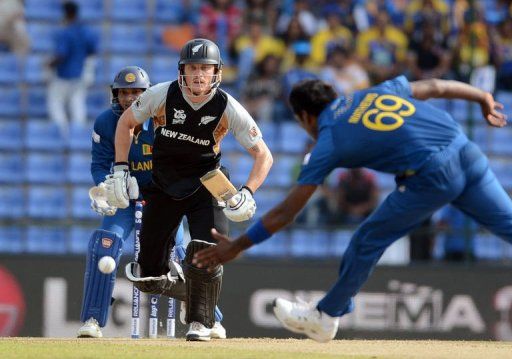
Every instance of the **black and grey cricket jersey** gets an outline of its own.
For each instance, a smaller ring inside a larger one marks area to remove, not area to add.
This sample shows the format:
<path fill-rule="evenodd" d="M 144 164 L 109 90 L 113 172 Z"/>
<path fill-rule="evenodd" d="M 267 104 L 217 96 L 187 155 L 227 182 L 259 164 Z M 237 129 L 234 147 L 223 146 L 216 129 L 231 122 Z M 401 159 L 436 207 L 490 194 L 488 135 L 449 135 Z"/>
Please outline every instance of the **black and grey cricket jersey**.
<path fill-rule="evenodd" d="M 132 104 L 131 108 L 137 121 L 142 123 L 149 117 L 154 117 L 155 138 L 153 148 L 153 182 L 161 189 L 174 198 L 179 199 L 184 198 L 195 192 L 201 185 L 199 178 L 207 172 L 219 166 L 221 156 L 220 145 L 222 140 L 230 130 L 238 141 L 246 149 L 253 147 L 262 137 L 261 132 L 255 122 L 246 110 L 231 96 L 220 89 L 215 90 L 205 101 L 199 104 L 193 104 L 182 93 L 177 81 L 158 84 L 148 89 Z"/>

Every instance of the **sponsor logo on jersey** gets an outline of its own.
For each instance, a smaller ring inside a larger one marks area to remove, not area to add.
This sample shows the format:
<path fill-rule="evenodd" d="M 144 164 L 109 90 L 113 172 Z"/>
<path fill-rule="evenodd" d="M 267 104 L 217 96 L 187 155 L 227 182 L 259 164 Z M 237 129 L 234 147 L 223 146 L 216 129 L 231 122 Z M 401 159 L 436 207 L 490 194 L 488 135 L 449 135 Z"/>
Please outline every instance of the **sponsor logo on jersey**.
<path fill-rule="evenodd" d="M 217 118 L 214 116 L 203 116 L 200 121 L 199 126 L 208 124 L 209 123 L 215 120 Z"/>
<path fill-rule="evenodd" d="M 144 156 L 152 155 L 152 146 L 148 144 L 142 144 L 142 152 Z"/>
<path fill-rule="evenodd" d="M 195 55 L 203 45 L 204 44 L 200 44 L 195 46 L 192 48 L 192 55 Z"/>
<path fill-rule="evenodd" d="M 113 242 L 113 240 L 109 238 L 105 238 L 107 237 L 103 238 L 102 237 L 101 244 L 102 242 L 102 247 L 107 248 L 107 249 L 111 247 Z"/>
<path fill-rule="evenodd" d="M 97 134 L 94 130 L 92 133 L 92 140 L 96 143 L 100 143 L 101 138 L 99 134 Z"/>
<path fill-rule="evenodd" d="M 254 126 L 253 125 L 249 131 L 249 134 L 252 139 L 256 138 L 258 135 L 258 131 L 256 127 Z"/>
<path fill-rule="evenodd" d="M 196 138 L 193 136 L 175 131 L 170 130 L 163 128 L 162 128 L 160 132 L 165 137 L 177 139 L 177 140 L 190 142 L 203 146 L 209 146 L 210 144 L 210 140 L 208 139 L 204 139 Z"/>
<path fill-rule="evenodd" d="M 138 109 L 140 109 L 141 105 L 141 103 L 140 99 L 137 99 L 135 103 L 135 107 Z"/>
<path fill-rule="evenodd" d="M 173 108 L 174 112 L 174 116 L 172 124 L 184 124 L 186 117 L 186 113 L 185 115 L 184 110 L 178 110 Z"/>

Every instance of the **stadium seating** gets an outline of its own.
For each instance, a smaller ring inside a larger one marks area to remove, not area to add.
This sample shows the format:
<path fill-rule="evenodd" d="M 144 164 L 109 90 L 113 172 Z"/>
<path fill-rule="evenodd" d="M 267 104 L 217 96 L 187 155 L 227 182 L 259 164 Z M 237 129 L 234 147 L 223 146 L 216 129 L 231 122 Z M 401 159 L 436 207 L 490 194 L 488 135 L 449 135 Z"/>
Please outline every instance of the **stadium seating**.
<path fill-rule="evenodd" d="M 115 21 L 140 22 L 146 22 L 150 16 L 149 7 L 149 2 L 144 0 L 111 0 L 110 3 L 110 18 Z"/>
<path fill-rule="evenodd" d="M 50 122 L 46 120 L 27 120 L 24 143 L 27 149 L 32 150 L 61 151 L 65 148 L 65 144 L 60 135 L 58 126 L 54 122 Z"/>
<path fill-rule="evenodd" d="M 87 190 L 93 184 L 89 171 L 92 122 L 98 114 L 109 107 L 109 85 L 122 67 L 136 65 L 146 69 L 153 84 L 176 79 L 180 43 L 193 31 L 198 19 L 200 1 L 170 0 L 76 0 L 81 7 L 80 16 L 100 37 L 94 85 L 88 89 L 87 101 L 88 121 L 86 127 L 71 123 L 69 136 L 63 141 L 56 125 L 48 117 L 46 103 L 48 70 L 46 64 L 53 51 L 53 37 L 62 20 L 61 0 L 24 0 L 32 51 L 24 59 L 5 52 L 0 53 L 0 194 L 0 219 L 48 221 L 72 219 L 76 222 L 69 229 L 65 223 L 60 227 L 0 227 L 0 252 L 16 253 L 26 250 L 35 253 L 85 253 L 92 227 L 87 226 L 91 220 L 101 220 L 90 208 Z M 294 122 L 286 122 L 276 114 L 275 123 L 258 123 L 266 142 L 274 156 L 274 165 L 265 183 L 255 194 L 258 216 L 269 210 L 283 198 L 294 181 L 293 173 L 301 160 L 309 136 Z M 432 105 L 450 112 L 459 123 L 464 126 L 483 150 L 490 155 L 492 167 L 501 182 L 508 190 L 512 192 L 512 172 L 509 167 L 512 153 L 512 129 L 490 129 L 481 117 L 479 107 L 460 100 L 432 99 Z M 277 257 L 292 255 L 302 257 L 342 256 L 353 232 L 347 229 L 331 231 L 294 229 L 277 234 L 270 240 L 249 250 L 247 256 Z M 245 183 L 254 162 L 230 132 L 222 144 L 222 163 L 230 169 L 232 182 L 237 186 Z M 477 236 L 477 257 L 483 259 L 512 259 L 512 247 L 486 233 Z M 395 185 L 392 175 L 376 174 L 382 198 L 393 189 Z M 505 105 L 505 110 L 512 118 L 512 93 L 498 92 L 495 97 Z M 239 86 L 237 82 L 228 83 L 224 80 L 222 87 L 235 97 Z M 131 235 L 124 245 L 124 254 L 133 255 L 133 240 Z M 327 180 L 328 185 L 336 185 L 338 171 Z M 193 24 L 184 24 L 188 19 Z M 241 232 L 244 226 L 235 229 Z M 467 120 L 471 115 L 474 121 Z"/>
<path fill-rule="evenodd" d="M 110 36 L 106 50 L 118 54 L 146 54 L 149 49 L 147 29 L 145 25 L 119 24 L 112 24 L 110 31 Z"/>
<path fill-rule="evenodd" d="M 47 91 L 46 87 L 28 87 L 26 95 L 27 99 L 26 106 L 24 106 L 24 114 L 30 117 L 47 117 L 47 99 L 46 97 Z"/>
<path fill-rule="evenodd" d="M 95 22 L 102 21 L 105 17 L 105 8 L 104 4 L 107 3 L 103 0 L 74 0 L 80 7 L 80 19 L 81 19 L 87 22 Z"/>
<path fill-rule="evenodd" d="M 150 75 L 151 82 L 154 84 L 173 80 L 177 78 L 178 74 L 178 66 L 179 56 L 153 56 L 150 62 L 150 65 L 148 71 Z"/>
<path fill-rule="evenodd" d="M 264 257 L 287 257 L 290 253 L 290 239 L 289 234 L 288 231 L 278 232 L 269 239 L 257 245 L 250 248 L 246 253 L 247 256 Z"/>
<path fill-rule="evenodd" d="M 100 87 L 90 88 L 87 93 L 86 106 L 87 104 L 87 114 L 88 118 L 96 118 L 100 114 L 106 109 L 110 107 L 109 100 L 109 92 L 106 87 Z"/>
<path fill-rule="evenodd" d="M 47 67 L 50 57 L 46 55 L 36 54 L 32 54 L 27 57 L 25 64 L 24 73 L 23 75 L 24 81 L 31 85 L 38 84 L 43 84 L 47 80 L 49 75 Z"/>
<path fill-rule="evenodd" d="M 69 182 L 73 184 L 80 184 L 93 185 L 92 177 L 90 173 L 91 155 L 86 152 L 74 152 L 69 155 L 66 167 L 67 171 L 66 177 Z"/>
<path fill-rule="evenodd" d="M 273 160 L 278 165 L 272 167 L 265 183 L 266 185 L 273 186 L 289 187 L 295 183 L 296 176 L 300 167 L 301 161 L 302 163 L 300 156 L 279 155 Z"/>
<path fill-rule="evenodd" d="M 323 230 L 309 230 L 295 229 L 290 235 L 291 244 L 290 245 L 292 256 L 299 257 L 325 257 L 329 255 L 329 233 Z"/>
<path fill-rule="evenodd" d="M 22 227 L 16 226 L 10 226 L 4 227 L 3 225 L 0 229 L 0 253 L 19 253 L 24 251 L 24 231 Z"/>
<path fill-rule="evenodd" d="M 71 214 L 73 218 L 82 219 L 93 219 L 98 218 L 99 215 L 92 210 L 91 211 L 89 195 L 88 197 L 89 186 L 75 186 L 72 191 L 71 198 Z"/>
<path fill-rule="evenodd" d="M 13 54 L 0 52 L 0 84 L 5 85 L 16 85 L 20 81 L 21 77 L 20 58 Z"/>
<path fill-rule="evenodd" d="M 8 218 L 12 219 L 21 218 L 25 215 L 25 197 L 24 192 L 22 186 L 18 185 L 12 186 L 0 186 L 0 218 Z"/>
<path fill-rule="evenodd" d="M 29 217 L 45 219 L 60 219 L 67 218 L 68 213 L 67 208 L 67 190 L 62 187 L 40 186 L 30 186 L 28 189 L 28 202 L 27 213 Z"/>
<path fill-rule="evenodd" d="M 156 21 L 163 22 L 167 24 L 172 23 L 178 23 L 182 18 L 184 14 L 183 4 L 182 0 L 176 0 L 172 1 L 164 0 L 156 0 L 154 17 Z"/>
<path fill-rule="evenodd" d="M 298 123 L 294 122 L 285 122 L 281 124 L 279 137 L 280 143 L 279 147 L 283 152 L 296 153 L 303 153 L 306 145 L 307 141 L 309 141 L 307 133 L 302 129 L 300 127 Z"/>
<path fill-rule="evenodd" d="M 48 54 L 52 54 L 54 45 L 53 42 L 53 37 L 55 33 L 58 28 L 55 23 L 51 23 L 29 22 L 27 26 L 28 33 L 31 40 L 31 50 L 35 52 L 39 52 Z"/>
<path fill-rule="evenodd" d="M 50 153 L 44 153 L 30 152 L 25 161 L 26 168 L 25 179 L 30 183 L 55 184 L 60 184 L 65 183 L 66 179 L 65 174 L 65 158 L 62 154 Z"/>
<path fill-rule="evenodd" d="M 29 226 L 27 231 L 26 246 L 25 250 L 29 253 L 48 254 L 62 254 L 67 252 L 67 235 L 66 230 L 58 227 Z"/>
<path fill-rule="evenodd" d="M 146 60 L 144 55 L 140 54 L 139 55 L 119 56 L 111 56 L 109 60 L 106 65 L 106 77 L 108 80 L 109 85 L 113 82 L 117 73 L 123 68 L 127 66 L 138 66 L 142 68 L 147 71 L 152 83 L 154 83 L 152 76 L 148 69 L 148 64 Z"/>
<path fill-rule="evenodd" d="M 329 251 L 329 255 L 336 257 L 341 257 L 345 252 L 352 236 L 352 231 L 348 230 L 336 230 L 331 233 L 330 241 L 331 240 Z"/>
<path fill-rule="evenodd" d="M 13 118 L 21 116 L 21 107 L 22 109 L 21 100 L 21 92 L 17 88 L 9 87 L 0 87 L 0 92 L 3 96 L 0 96 L 0 116 L 5 117 L 9 117 Z"/>
<path fill-rule="evenodd" d="M 5 151 L 5 152 L 0 153 L 0 183 L 22 183 L 24 179 L 24 158 L 20 152 L 9 152 Z"/>
<path fill-rule="evenodd" d="M 75 123 L 71 123 L 69 128 L 69 132 L 68 145 L 70 150 L 75 151 L 85 151 L 89 153 L 91 149 L 91 139 L 93 128 L 93 124 L 88 122 L 85 126 Z M 90 161 L 90 154 L 89 159 Z"/>
<path fill-rule="evenodd" d="M 13 119 L 15 120 L 0 120 L 0 150 L 13 151 L 21 149 L 22 141 L 22 122 L 18 119 L 19 120 Z"/>
<path fill-rule="evenodd" d="M 68 244 L 69 242 L 69 252 L 76 254 L 86 254 L 88 249 L 89 240 L 94 229 L 90 228 L 81 226 L 73 226 L 70 230 L 69 239 Z"/>
<path fill-rule="evenodd" d="M 61 0 L 47 0 L 43 1 L 39 0 L 25 0 L 25 15 L 27 19 L 32 20 L 44 20 L 56 22 L 61 19 L 62 15 L 61 8 Z"/>

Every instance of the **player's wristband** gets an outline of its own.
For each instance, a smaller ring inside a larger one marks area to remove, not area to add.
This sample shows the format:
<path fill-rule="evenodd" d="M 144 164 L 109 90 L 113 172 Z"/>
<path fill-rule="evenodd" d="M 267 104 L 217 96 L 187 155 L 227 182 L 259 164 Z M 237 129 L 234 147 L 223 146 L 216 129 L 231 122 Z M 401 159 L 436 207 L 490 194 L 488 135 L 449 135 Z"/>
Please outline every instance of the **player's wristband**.
<path fill-rule="evenodd" d="M 262 242 L 271 237 L 272 235 L 263 225 L 261 218 L 253 224 L 253 225 L 250 226 L 246 233 L 247 236 L 252 243 L 257 244 L 261 243 Z"/>

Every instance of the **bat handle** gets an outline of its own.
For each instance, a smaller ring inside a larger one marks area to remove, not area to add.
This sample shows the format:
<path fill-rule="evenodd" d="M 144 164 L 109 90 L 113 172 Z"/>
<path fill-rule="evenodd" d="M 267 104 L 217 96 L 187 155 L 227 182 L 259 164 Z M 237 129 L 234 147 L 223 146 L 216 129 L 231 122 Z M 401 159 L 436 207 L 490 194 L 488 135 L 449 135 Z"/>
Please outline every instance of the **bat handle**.
<path fill-rule="evenodd" d="M 238 202 L 234 197 L 234 196 L 232 197 L 227 200 L 227 202 L 230 206 L 234 207 Z"/>

